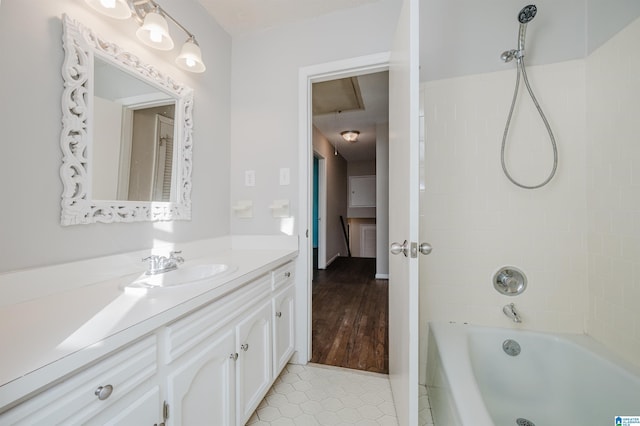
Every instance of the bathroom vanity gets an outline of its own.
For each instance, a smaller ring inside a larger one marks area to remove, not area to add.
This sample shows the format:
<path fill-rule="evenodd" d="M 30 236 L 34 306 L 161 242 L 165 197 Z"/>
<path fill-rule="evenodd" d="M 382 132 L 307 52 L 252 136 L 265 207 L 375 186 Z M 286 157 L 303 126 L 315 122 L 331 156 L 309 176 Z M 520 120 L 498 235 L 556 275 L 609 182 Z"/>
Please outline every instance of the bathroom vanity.
<path fill-rule="evenodd" d="M 0 359 L 0 424 L 86 424 L 185 425 L 195 424 L 244 425 L 293 354 L 295 289 L 293 260 L 297 254 L 297 239 L 289 237 L 243 237 L 217 239 L 177 245 L 186 260 L 179 268 L 188 268 L 213 262 L 233 266 L 224 273 L 182 284 L 162 288 L 131 286 L 144 273 L 145 265 L 140 261 L 149 251 L 128 254 L 0 275 L 0 288 L 6 295 L 0 307 L 0 336 L 4 345 Z M 44 286 L 41 280 L 46 277 L 49 285 Z"/>

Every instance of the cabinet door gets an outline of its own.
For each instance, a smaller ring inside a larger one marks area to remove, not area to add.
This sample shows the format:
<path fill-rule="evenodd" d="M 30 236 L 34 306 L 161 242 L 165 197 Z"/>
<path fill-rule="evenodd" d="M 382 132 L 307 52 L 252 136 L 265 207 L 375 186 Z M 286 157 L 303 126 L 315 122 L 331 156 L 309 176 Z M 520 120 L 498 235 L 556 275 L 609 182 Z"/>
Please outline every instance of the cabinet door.
<path fill-rule="evenodd" d="M 277 294 L 273 299 L 273 320 L 274 342 L 274 357 L 273 361 L 274 377 L 279 374 L 289 360 L 294 351 L 294 337 L 295 333 L 294 326 L 294 310 L 295 286 L 290 286 Z"/>
<path fill-rule="evenodd" d="M 176 361 L 174 369 L 168 374 L 168 396 L 170 411 L 169 424 L 175 426 L 205 425 L 220 426 L 235 426 L 235 333 L 232 328 L 213 336 L 204 343 L 199 345 Z"/>
<path fill-rule="evenodd" d="M 271 336 L 271 318 L 272 312 L 271 299 L 254 308 L 249 308 L 246 318 L 242 319 L 236 327 L 237 334 L 237 351 L 239 355 L 237 364 L 238 384 L 238 425 L 244 425 L 267 392 L 271 384 L 272 343 Z"/>

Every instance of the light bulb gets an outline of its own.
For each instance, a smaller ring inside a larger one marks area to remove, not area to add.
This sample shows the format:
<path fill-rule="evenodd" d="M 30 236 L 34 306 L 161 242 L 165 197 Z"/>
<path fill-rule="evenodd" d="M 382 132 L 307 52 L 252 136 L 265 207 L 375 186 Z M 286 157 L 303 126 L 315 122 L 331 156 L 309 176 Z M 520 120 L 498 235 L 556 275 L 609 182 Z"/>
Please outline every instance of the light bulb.
<path fill-rule="evenodd" d="M 114 9 L 116 6 L 116 0 L 100 0 L 100 4 L 104 7 L 108 9 Z"/>
<path fill-rule="evenodd" d="M 186 58 L 185 62 L 187 66 L 191 68 L 195 66 L 196 65 L 196 61 L 192 58 Z"/>
<path fill-rule="evenodd" d="M 152 42 L 156 43 L 160 43 L 162 40 L 162 34 L 160 31 L 156 30 L 151 30 L 149 33 L 149 38 Z"/>

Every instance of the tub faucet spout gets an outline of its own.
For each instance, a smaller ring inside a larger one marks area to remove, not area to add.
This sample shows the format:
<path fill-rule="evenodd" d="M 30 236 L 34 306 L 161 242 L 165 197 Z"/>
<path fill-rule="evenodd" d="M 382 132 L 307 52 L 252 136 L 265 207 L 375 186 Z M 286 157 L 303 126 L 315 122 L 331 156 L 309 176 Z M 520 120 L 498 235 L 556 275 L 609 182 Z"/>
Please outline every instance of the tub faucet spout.
<path fill-rule="evenodd" d="M 506 304 L 503 308 L 503 312 L 508 318 L 512 319 L 514 323 L 521 323 L 522 321 L 515 307 L 514 303 Z"/>

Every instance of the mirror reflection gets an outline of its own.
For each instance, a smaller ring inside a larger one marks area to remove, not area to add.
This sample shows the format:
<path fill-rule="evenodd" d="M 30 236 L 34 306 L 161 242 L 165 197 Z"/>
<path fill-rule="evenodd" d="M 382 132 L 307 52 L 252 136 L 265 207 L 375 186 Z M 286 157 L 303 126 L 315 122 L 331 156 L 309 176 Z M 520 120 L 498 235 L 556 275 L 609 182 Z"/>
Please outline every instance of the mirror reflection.
<path fill-rule="evenodd" d="M 92 198 L 98 200 L 159 201 L 173 201 L 175 192 L 175 156 L 174 143 L 176 131 L 174 125 L 176 100 L 170 95 L 134 76 L 95 56 L 94 71 L 95 79 L 93 105 L 94 116 L 92 155 Z"/>

